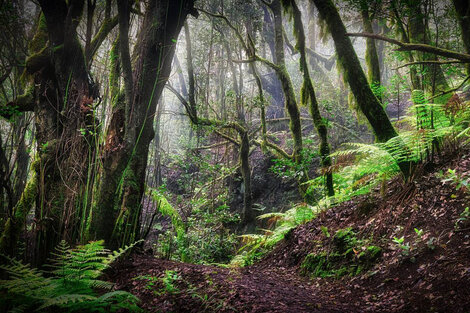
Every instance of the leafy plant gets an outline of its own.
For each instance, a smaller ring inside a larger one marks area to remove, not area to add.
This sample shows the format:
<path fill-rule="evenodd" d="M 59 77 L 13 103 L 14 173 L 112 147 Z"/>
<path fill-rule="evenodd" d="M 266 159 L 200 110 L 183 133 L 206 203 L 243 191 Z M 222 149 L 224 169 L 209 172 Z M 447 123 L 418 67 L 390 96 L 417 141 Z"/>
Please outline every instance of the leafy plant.
<path fill-rule="evenodd" d="M 405 243 L 404 240 L 404 236 L 400 237 L 401 238 L 394 237 L 392 241 L 395 243 L 396 247 L 400 250 L 402 255 L 405 256 L 409 256 L 411 248 L 409 242 Z"/>
<path fill-rule="evenodd" d="M 458 219 L 456 220 L 455 224 L 455 228 L 456 230 L 461 228 L 463 225 L 468 224 L 468 223 L 470 220 L 470 211 L 469 207 L 466 207 L 460 214 Z"/>
<path fill-rule="evenodd" d="M 448 169 L 446 174 L 440 173 L 439 176 L 444 179 L 442 179 L 442 183 L 446 183 L 449 182 L 453 183 L 456 187 L 457 190 L 463 189 L 467 189 L 470 182 L 470 178 L 464 178 L 461 174 L 457 173 L 455 169 Z"/>
<path fill-rule="evenodd" d="M 178 210 L 173 207 L 168 201 L 162 192 L 149 188 L 152 196 L 155 202 L 159 203 L 158 208 L 162 215 L 171 217 L 173 229 L 168 229 L 159 239 L 157 245 L 157 252 L 161 257 L 195 263 L 209 263 L 228 262 L 235 252 L 235 248 L 238 242 L 236 236 L 228 231 L 230 230 L 223 225 L 235 223 L 239 220 L 239 216 L 231 212 L 229 207 L 223 204 L 216 207 L 212 207 L 200 204 L 196 206 L 186 218 L 184 223 Z M 206 199 L 202 195 L 200 199 Z"/>
<path fill-rule="evenodd" d="M 134 312 L 140 311 L 137 305 L 138 299 L 130 293 L 123 291 L 111 291 L 114 284 L 98 279 L 105 269 L 109 267 L 111 263 L 121 256 L 138 243 L 138 242 L 112 253 L 103 248 L 103 241 L 96 241 L 71 249 L 64 240 L 57 247 L 50 265 L 53 271 L 45 272 L 36 269 L 13 258 L 5 257 L 9 264 L 0 266 L 10 278 L 0 281 L 0 288 L 5 290 L 2 307 L 6 310 L 13 310 L 17 312 L 44 312 L 52 310 L 62 310 L 68 312 L 103 312 L 124 309 Z"/>
<path fill-rule="evenodd" d="M 157 277 L 149 275 L 144 275 L 135 277 L 134 280 L 146 280 L 147 282 L 145 289 L 152 290 L 157 295 L 170 294 L 174 294 L 179 293 L 179 289 L 176 285 L 177 282 L 181 280 L 181 277 L 176 270 L 166 270 L 163 277 Z M 157 287 L 161 285 L 161 288 Z"/>
<path fill-rule="evenodd" d="M 174 284 L 178 281 L 182 279 L 181 278 L 177 272 L 173 270 L 167 270 L 165 271 L 165 275 L 162 280 L 162 281 L 164 285 L 164 291 L 170 294 L 173 294 L 179 292 L 179 291 L 178 287 Z"/>
<path fill-rule="evenodd" d="M 414 228 L 414 230 L 416 234 L 418 237 L 419 238 L 421 239 L 423 235 L 423 232 L 425 232 L 421 229 Z"/>

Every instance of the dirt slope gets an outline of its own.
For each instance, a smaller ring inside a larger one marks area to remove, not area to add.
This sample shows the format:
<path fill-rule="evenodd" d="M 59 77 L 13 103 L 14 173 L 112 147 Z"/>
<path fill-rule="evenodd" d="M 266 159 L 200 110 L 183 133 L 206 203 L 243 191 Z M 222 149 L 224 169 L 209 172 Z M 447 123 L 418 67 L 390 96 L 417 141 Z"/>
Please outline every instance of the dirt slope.
<path fill-rule="evenodd" d="M 117 283 L 118 288 L 131 291 L 141 298 L 143 307 L 152 312 L 470 312 L 470 224 L 460 223 L 456 230 L 455 223 L 469 203 L 469 191 L 464 188 L 457 189 L 453 182 L 443 183 L 438 170 L 456 169 L 455 174 L 463 179 L 470 178 L 470 155 L 456 155 L 425 171 L 409 184 L 402 185 L 397 181 L 390 182 L 385 190 L 347 202 L 326 212 L 319 218 L 293 230 L 277 248 L 259 263 L 247 268 L 234 269 L 188 264 L 159 260 L 147 255 L 134 255 L 111 272 L 109 277 Z M 358 276 L 338 278 L 308 278 L 300 274 L 300 265 L 308 254 L 329 245 L 331 240 L 319 228 L 325 227 L 333 235 L 337 230 L 352 227 L 358 238 L 365 238 L 383 249 L 382 256 L 378 263 Z M 410 248 L 407 255 L 393 242 L 393 238 L 402 236 Z M 420 231 L 420 236 L 415 232 L 415 228 Z"/>

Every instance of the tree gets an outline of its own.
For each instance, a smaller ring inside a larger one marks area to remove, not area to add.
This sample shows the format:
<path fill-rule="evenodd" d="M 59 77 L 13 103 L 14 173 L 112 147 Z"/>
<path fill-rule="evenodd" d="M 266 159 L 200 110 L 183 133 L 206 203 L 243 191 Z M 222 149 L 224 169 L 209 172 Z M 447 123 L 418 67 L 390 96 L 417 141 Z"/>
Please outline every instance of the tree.
<path fill-rule="evenodd" d="M 81 206 L 86 187 L 87 171 L 91 158 L 95 138 L 93 134 L 96 124 L 93 108 L 93 101 L 98 95 L 97 88 L 89 73 L 82 47 L 77 35 L 77 28 L 82 16 L 85 1 L 57 1 L 39 1 L 42 13 L 34 36 L 29 45 L 29 56 L 26 60 L 26 72 L 31 78 L 25 93 L 6 105 L 2 115 L 8 117 L 8 108 L 15 107 L 18 112 L 34 111 L 38 151 L 35 162 L 35 175 L 40 182 L 36 188 L 26 188 L 25 191 L 33 194 L 23 194 L 22 199 L 36 198 L 36 252 L 38 263 L 42 263 L 50 251 L 61 238 L 72 240 L 78 238 L 78 217 L 82 215 L 82 210 L 87 210 L 87 205 Z M 94 44 L 99 46 L 111 29 L 107 30 Z M 24 213 L 17 216 L 25 217 Z M 31 187 L 36 184 L 28 183 Z"/>
<path fill-rule="evenodd" d="M 154 138 L 153 119 L 159 99 L 169 76 L 178 35 L 188 14 L 198 15 L 193 6 L 194 0 L 164 1 L 150 1 L 145 9 L 144 20 L 137 41 L 135 52 L 137 59 L 133 67 L 129 51 L 129 20 L 131 12 L 130 2 L 119 0 L 118 4 L 119 20 L 119 55 L 124 84 L 122 100 L 124 107 L 123 111 L 118 110 L 114 113 L 121 116 L 111 119 L 124 126 L 121 133 L 111 132 L 107 133 L 107 145 L 103 161 L 103 168 L 96 206 L 93 211 L 92 224 L 92 237 L 104 239 L 108 246 L 115 247 L 131 243 L 138 238 L 140 227 L 141 201 L 145 188 L 145 173 L 150 142 Z M 119 125 L 113 125 L 112 129 L 119 129 Z"/>
<path fill-rule="evenodd" d="M 466 50 L 466 53 L 470 55 L 470 4 L 465 0 L 452 0 L 457 16 L 461 30 L 461 35 L 464 46 Z M 470 75 L 470 63 L 466 65 L 467 71 L 467 75 Z"/>
<path fill-rule="evenodd" d="M 378 142 L 385 142 L 398 135 L 381 104 L 371 89 L 357 57 L 352 44 L 347 34 L 346 29 L 336 8 L 331 0 L 311 0 L 316 6 L 322 18 L 325 22 L 334 41 L 339 63 L 344 71 L 345 79 L 349 84 L 361 111 L 367 119 L 371 127 Z M 410 163 L 405 161 L 399 163 L 401 169 L 406 178 L 410 173 Z"/>
<path fill-rule="evenodd" d="M 327 127 L 325 122 L 321 115 L 309 71 L 309 67 L 307 63 L 306 46 L 306 37 L 304 31 L 301 14 L 300 10 L 294 0 L 283 0 L 283 5 L 291 14 L 294 24 L 294 32 L 297 39 L 296 48 L 300 53 L 300 69 L 303 74 L 303 83 L 301 91 L 301 100 L 304 104 L 308 104 L 314 125 L 320 138 L 320 150 L 321 161 L 325 178 L 326 195 L 330 196 L 334 196 L 333 181 L 331 170 L 330 148 L 328 142 Z"/>

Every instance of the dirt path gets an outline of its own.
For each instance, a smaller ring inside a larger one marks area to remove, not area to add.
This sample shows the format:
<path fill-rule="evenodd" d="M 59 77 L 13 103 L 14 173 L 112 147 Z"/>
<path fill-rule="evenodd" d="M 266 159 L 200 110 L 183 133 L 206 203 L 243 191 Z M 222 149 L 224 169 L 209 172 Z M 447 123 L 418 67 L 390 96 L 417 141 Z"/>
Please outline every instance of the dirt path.
<path fill-rule="evenodd" d="M 132 259 L 120 264 L 117 270 L 109 275 L 117 284 L 117 288 L 131 291 L 142 299 L 142 307 L 151 312 L 287 312 L 361 312 L 350 305 L 344 305 L 328 298 L 330 297 L 318 294 L 319 290 L 312 282 L 298 275 L 290 269 L 280 268 L 265 268 L 253 267 L 237 269 L 230 269 L 213 266 L 187 264 L 157 259 L 151 256 L 141 255 L 134 255 Z M 173 288 L 166 286 L 165 279 L 176 273 L 176 278 L 169 279 Z"/>

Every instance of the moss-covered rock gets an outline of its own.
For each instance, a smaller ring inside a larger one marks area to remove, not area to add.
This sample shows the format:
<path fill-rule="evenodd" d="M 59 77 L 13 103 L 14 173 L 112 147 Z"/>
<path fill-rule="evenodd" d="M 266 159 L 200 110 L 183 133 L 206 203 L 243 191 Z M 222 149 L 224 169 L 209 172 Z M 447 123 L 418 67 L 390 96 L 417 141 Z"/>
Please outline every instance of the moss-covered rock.
<path fill-rule="evenodd" d="M 355 232 L 350 228 L 345 228 L 337 231 L 331 240 L 331 245 L 327 245 L 323 250 L 313 253 L 307 255 L 301 265 L 301 274 L 317 277 L 340 277 L 346 275 L 352 276 L 357 275 L 366 270 L 370 269 L 380 258 L 382 254 L 382 248 L 374 245 L 370 245 L 368 239 L 358 239 Z"/>

